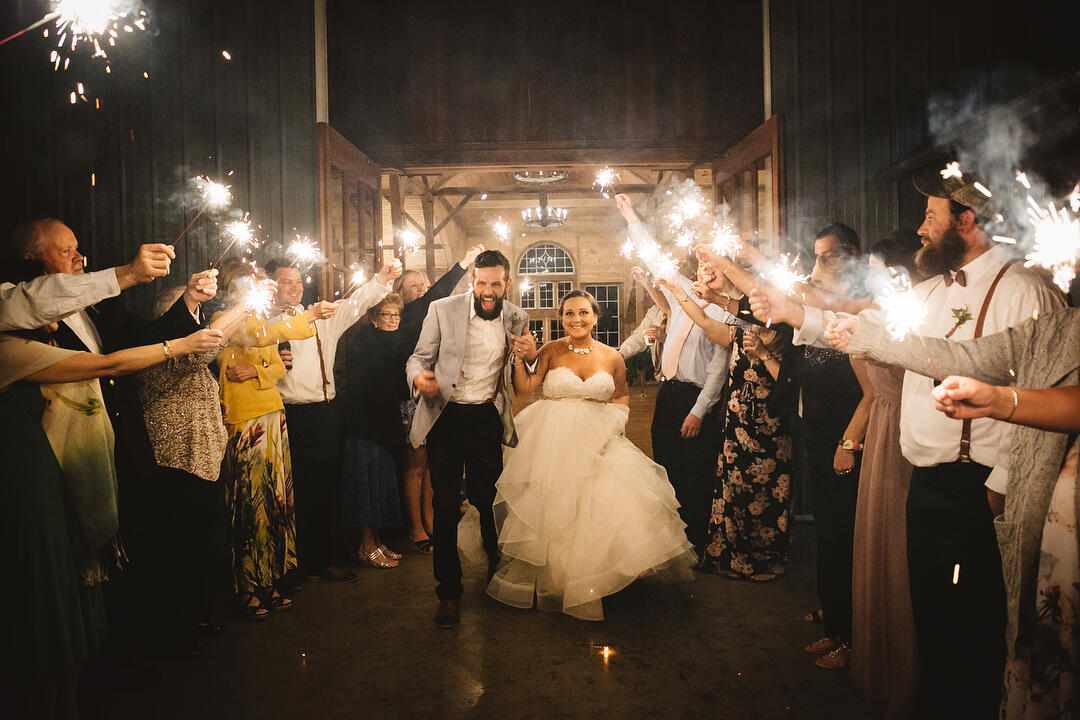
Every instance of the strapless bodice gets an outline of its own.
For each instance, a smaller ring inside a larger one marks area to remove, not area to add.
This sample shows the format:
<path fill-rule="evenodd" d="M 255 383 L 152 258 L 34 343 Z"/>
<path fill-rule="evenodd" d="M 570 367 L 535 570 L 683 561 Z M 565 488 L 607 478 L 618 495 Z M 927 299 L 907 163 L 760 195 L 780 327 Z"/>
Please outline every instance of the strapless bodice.
<path fill-rule="evenodd" d="M 568 367 L 557 367 L 548 371 L 543 383 L 543 390 L 545 399 L 579 399 L 603 402 L 610 402 L 614 391 L 614 381 L 610 373 L 603 371 L 597 372 L 584 381 Z"/>

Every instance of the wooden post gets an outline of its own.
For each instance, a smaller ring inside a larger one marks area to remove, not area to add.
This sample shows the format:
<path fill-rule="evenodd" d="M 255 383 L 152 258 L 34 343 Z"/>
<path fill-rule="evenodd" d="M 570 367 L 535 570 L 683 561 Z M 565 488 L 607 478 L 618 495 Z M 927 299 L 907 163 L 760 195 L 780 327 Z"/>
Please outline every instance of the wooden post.
<path fill-rule="evenodd" d="M 398 173 L 390 173 L 389 178 L 389 199 L 393 236 L 393 244 L 394 256 L 399 258 L 405 268 L 406 259 L 401 251 L 401 234 L 404 230 L 403 207 L 403 200 L 401 192 L 400 179 Z"/>
<path fill-rule="evenodd" d="M 424 218 L 425 252 L 426 273 L 429 279 L 433 282 L 435 278 L 435 247 L 434 196 L 425 176 L 423 180 L 426 191 L 421 200 Z"/>

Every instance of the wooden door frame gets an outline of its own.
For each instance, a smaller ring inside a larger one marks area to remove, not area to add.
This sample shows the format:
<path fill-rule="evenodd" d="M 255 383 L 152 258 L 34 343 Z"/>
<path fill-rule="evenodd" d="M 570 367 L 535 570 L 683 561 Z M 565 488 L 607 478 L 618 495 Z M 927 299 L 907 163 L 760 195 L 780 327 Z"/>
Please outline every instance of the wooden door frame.
<path fill-rule="evenodd" d="M 718 195 L 720 185 L 730 180 L 736 180 L 737 174 L 766 156 L 771 156 L 773 160 L 772 184 L 773 216 L 776 239 L 786 236 L 787 226 L 785 194 L 786 189 L 783 150 L 783 116 L 774 115 L 723 153 L 712 164 L 712 176 L 714 195 L 714 205 L 718 205 L 720 201 Z"/>

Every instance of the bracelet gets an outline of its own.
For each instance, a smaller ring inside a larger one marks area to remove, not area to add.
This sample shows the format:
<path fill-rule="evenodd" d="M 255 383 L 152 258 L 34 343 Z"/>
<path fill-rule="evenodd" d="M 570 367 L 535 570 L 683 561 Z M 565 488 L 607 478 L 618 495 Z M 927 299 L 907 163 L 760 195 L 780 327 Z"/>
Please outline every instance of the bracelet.
<path fill-rule="evenodd" d="M 690 299 L 688 295 L 681 299 L 677 299 L 677 304 L 682 304 L 689 301 Z"/>
<path fill-rule="evenodd" d="M 1012 418 L 1016 411 L 1018 406 L 1018 394 L 1015 388 L 1010 388 L 1012 393 L 1014 402 L 1011 410 L 1008 416 L 1002 419 L 1005 421 L 1009 421 Z"/>
<path fill-rule="evenodd" d="M 167 360 L 172 358 L 172 350 L 169 341 L 165 340 L 167 341 L 163 341 L 163 351 L 165 359 Z"/>

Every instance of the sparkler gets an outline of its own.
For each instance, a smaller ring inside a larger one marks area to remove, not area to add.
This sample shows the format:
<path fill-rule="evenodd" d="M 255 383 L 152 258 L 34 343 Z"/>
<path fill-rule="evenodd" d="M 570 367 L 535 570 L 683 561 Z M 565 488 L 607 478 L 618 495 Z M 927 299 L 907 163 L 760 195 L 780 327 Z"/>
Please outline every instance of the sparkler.
<path fill-rule="evenodd" d="M 908 334 L 917 333 L 925 321 L 928 311 L 926 305 L 913 290 L 909 278 L 905 275 L 896 273 L 890 269 L 892 276 L 890 280 L 875 297 L 875 303 L 884 311 L 886 329 L 895 340 L 903 340 Z"/>
<path fill-rule="evenodd" d="M 496 221 L 492 223 L 492 228 L 495 234 L 501 242 L 508 242 L 509 240 L 511 230 L 509 224 L 504 221 L 500 216 Z"/>
<path fill-rule="evenodd" d="M 411 230 L 403 229 L 396 233 L 401 245 L 397 255 L 400 257 L 406 253 L 414 254 L 420 250 L 420 242 L 423 237 L 420 233 Z"/>
<path fill-rule="evenodd" d="M 619 175 L 611 168 L 605 166 L 605 168 L 597 173 L 594 180 L 593 185 L 598 187 L 601 192 L 603 197 L 607 199 L 614 193 L 614 182 L 619 179 Z"/>
<path fill-rule="evenodd" d="M 296 240 L 289 244 L 285 252 L 293 258 L 293 263 L 298 269 L 302 265 L 306 267 L 311 267 L 324 259 L 319 249 L 311 239 L 297 234 Z"/>
<path fill-rule="evenodd" d="M 633 257 L 635 250 L 635 246 L 632 240 L 628 236 L 620 249 L 620 253 L 624 258 L 630 259 Z"/>
<path fill-rule="evenodd" d="M 958 162 L 955 161 L 947 163 L 945 168 L 940 171 L 940 173 L 943 179 L 947 179 L 951 178 L 962 179 L 962 174 Z"/>
<path fill-rule="evenodd" d="M 1027 177 L 1026 173 L 1018 170 L 1016 173 L 1016 181 L 1030 191 L 1031 187 L 1030 182 Z"/>
<path fill-rule="evenodd" d="M 227 252 L 236 244 L 251 250 L 259 246 L 259 242 L 254 234 L 254 230 L 248 217 L 248 213 L 244 213 L 243 218 L 226 223 L 222 228 L 223 234 L 231 239 L 225 249 L 211 265 L 211 268 L 215 268 Z"/>
<path fill-rule="evenodd" d="M 1078 182 L 1067 198 L 1070 204 L 1070 208 L 1074 214 L 1080 212 L 1080 182 Z"/>
<path fill-rule="evenodd" d="M 794 295 L 795 284 L 805 282 L 809 276 L 798 271 L 798 257 L 791 259 L 788 254 L 783 254 L 762 274 L 768 282 L 789 295 Z"/>
<path fill-rule="evenodd" d="M 1026 266 L 1038 265 L 1051 271 L 1055 284 L 1066 293 L 1076 275 L 1075 264 L 1080 257 L 1080 220 L 1065 207 L 1058 209 L 1050 202 L 1047 208 L 1028 209 L 1028 218 L 1034 229 L 1034 240 L 1031 251 L 1026 257 Z"/>
<path fill-rule="evenodd" d="M 531 281 L 527 278 L 521 281 L 519 290 L 522 297 L 532 292 L 534 287 Z"/>
<path fill-rule="evenodd" d="M 275 292 L 271 285 L 267 282 L 251 276 L 242 278 L 236 281 L 244 284 L 240 291 L 240 302 L 257 315 L 266 316 L 274 306 Z"/>
<path fill-rule="evenodd" d="M 214 211 L 223 209 L 231 204 L 231 186 L 222 184 L 211 180 L 206 176 L 198 176 L 192 180 L 202 199 L 203 203 L 198 212 L 172 243 L 174 247 L 207 209 Z"/>
<path fill-rule="evenodd" d="M 736 258 L 741 245 L 741 238 L 732 225 L 728 224 L 722 225 L 714 222 L 712 230 L 709 235 L 710 240 L 709 245 L 710 250 L 717 254 L 730 258 Z"/>
<path fill-rule="evenodd" d="M 146 29 L 147 14 L 145 10 L 136 10 L 138 3 L 130 0 L 55 0 L 55 10 L 51 14 L 55 19 L 55 31 L 59 38 L 57 45 L 60 54 L 75 51 L 80 40 L 93 46 L 93 57 L 103 59 L 108 69 L 108 58 L 106 47 L 114 47 L 122 32 L 132 33 L 136 29 L 142 31 Z M 136 18 L 130 22 L 123 22 L 132 14 Z M 59 67 L 58 58 L 54 58 L 54 70 Z M 68 65 L 65 58 L 65 70 Z"/>

